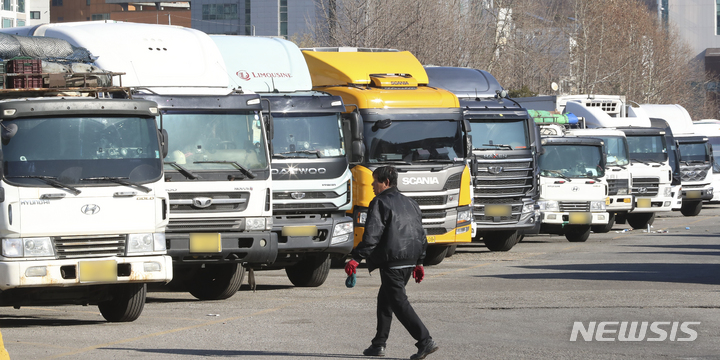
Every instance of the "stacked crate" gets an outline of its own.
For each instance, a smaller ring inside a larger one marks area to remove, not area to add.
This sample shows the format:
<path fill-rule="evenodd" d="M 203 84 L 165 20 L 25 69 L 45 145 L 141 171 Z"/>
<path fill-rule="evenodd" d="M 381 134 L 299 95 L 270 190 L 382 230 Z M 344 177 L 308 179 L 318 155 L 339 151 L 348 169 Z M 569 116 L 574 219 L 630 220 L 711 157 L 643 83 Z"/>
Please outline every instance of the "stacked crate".
<path fill-rule="evenodd" d="M 42 69 L 42 61 L 38 59 L 14 59 L 6 62 L 7 82 L 4 88 L 43 88 Z"/>

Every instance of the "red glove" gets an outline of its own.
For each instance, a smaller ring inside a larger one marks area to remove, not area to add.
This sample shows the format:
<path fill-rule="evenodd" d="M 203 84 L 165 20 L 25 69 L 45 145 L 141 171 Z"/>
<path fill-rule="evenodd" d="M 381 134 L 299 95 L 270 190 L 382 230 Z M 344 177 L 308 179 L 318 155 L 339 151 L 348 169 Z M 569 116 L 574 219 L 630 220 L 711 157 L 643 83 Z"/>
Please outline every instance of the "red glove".
<path fill-rule="evenodd" d="M 414 268 L 413 273 L 413 278 L 415 279 L 416 283 L 420 283 L 424 278 L 424 269 L 422 265 L 418 265 Z"/>
<path fill-rule="evenodd" d="M 346 265 L 345 270 L 346 274 L 349 276 L 353 275 L 351 274 L 356 274 L 356 270 L 359 265 L 360 264 L 356 261 L 351 259 Z"/>

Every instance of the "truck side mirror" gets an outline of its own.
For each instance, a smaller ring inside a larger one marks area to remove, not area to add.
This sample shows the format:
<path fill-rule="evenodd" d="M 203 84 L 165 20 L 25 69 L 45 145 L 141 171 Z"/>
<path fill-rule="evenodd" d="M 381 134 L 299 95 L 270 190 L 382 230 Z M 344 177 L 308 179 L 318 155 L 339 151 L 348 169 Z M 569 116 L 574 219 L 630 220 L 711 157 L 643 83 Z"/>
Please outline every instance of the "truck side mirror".
<path fill-rule="evenodd" d="M 470 122 L 468 120 L 464 119 L 462 123 L 463 125 L 463 131 L 467 133 L 471 132 L 472 129 L 471 126 Z"/>
<path fill-rule="evenodd" d="M 358 111 L 354 111 L 345 115 L 345 117 L 349 120 L 350 124 L 350 132 L 351 140 L 355 141 L 356 140 L 363 140 L 363 121 L 361 116 Z"/>
<path fill-rule="evenodd" d="M 541 155 L 544 153 L 544 149 L 542 147 L 541 140 L 540 127 L 531 120 L 533 122 L 531 123 L 534 131 L 534 138 L 533 140 L 537 155 Z"/>
<path fill-rule="evenodd" d="M 263 114 L 263 117 L 265 124 L 266 129 L 268 133 L 268 140 L 271 141 L 274 137 L 274 120 L 271 114 Z"/>
<path fill-rule="evenodd" d="M 167 156 L 169 152 L 168 139 L 168 134 L 166 130 L 164 129 L 160 129 L 158 135 L 159 137 L 161 150 L 163 159 Z"/>
<path fill-rule="evenodd" d="M 1 134 L 1 137 L 3 141 L 3 143 L 7 143 L 11 138 L 15 136 L 18 130 L 18 128 L 17 124 L 13 123 L 5 124 L 0 123 L 0 126 L 3 128 L 0 130 Z"/>
<path fill-rule="evenodd" d="M 353 140 L 352 143 L 352 152 L 350 162 L 353 163 L 362 163 L 364 160 L 365 146 L 363 141 L 361 140 Z"/>

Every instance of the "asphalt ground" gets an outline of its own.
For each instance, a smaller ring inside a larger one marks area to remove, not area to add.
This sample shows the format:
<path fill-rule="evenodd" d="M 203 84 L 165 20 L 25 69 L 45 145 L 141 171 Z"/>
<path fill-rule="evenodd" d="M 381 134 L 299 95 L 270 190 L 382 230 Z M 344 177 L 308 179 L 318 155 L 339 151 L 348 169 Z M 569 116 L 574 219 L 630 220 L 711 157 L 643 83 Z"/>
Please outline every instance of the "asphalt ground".
<path fill-rule="evenodd" d="M 411 281 L 406 290 L 413 305 L 441 349 L 426 358 L 430 359 L 720 359 L 720 240 L 720 205 L 706 205 L 698 217 L 683 217 L 678 211 L 657 217 L 651 232 L 630 229 L 628 225 L 617 225 L 608 234 L 593 234 L 586 243 L 568 243 L 563 236 L 529 236 L 509 252 L 491 253 L 480 243 L 465 244 L 439 265 L 426 268 L 426 278 L 420 285 Z M 223 301 L 198 301 L 187 293 L 151 289 L 142 316 L 132 323 L 106 323 L 95 306 L 0 308 L 0 327 L 5 345 L 12 359 L 181 359 L 208 358 L 279 359 L 360 359 L 375 332 L 375 304 L 380 274 L 369 274 L 363 264 L 358 272 L 357 286 L 349 290 L 344 284 L 346 276 L 342 269 L 332 269 L 327 282 L 319 288 L 294 288 L 282 271 L 256 272 L 257 290 L 252 293 L 246 284 L 234 297 Z M 388 344 L 386 359 L 406 359 L 415 352 L 414 341 L 396 320 Z M 622 322 L 648 323 L 646 334 L 640 341 L 621 342 L 618 329 Z M 592 323 L 608 322 L 599 336 L 596 331 L 587 342 L 580 333 L 575 341 L 569 341 L 576 321 L 586 329 Z M 650 331 L 653 324 L 660 332 Z"/>

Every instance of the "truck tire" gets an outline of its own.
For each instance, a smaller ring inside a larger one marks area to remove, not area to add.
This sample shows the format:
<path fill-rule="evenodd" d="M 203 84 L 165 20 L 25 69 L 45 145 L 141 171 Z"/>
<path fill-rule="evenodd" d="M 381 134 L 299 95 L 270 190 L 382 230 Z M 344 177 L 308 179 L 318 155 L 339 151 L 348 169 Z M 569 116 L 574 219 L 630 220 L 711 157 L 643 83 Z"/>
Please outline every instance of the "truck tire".
<path fill-rule="evenodd" d="M 634 229 L 638 229 L 643 230 L 647 229 L 648 225 L 652 225 L 654 221 L 655 217 L 655 213 L 637 213 L 633 214 L 627 214 L 627 223 Z"/>
<path fill-rule="evenodd" d="M 243 281 L 245 273 L 245 268 L 239 263 L 231 263 L 227 264 L 207 264 L 203 267 L 200 267 L 191 272 L 185 282 L 185 286 L 192 295 L 200 300 L 223 300 L 232 297 L 239 289 Z"/>
<path fill-rule="evenodd" d="M 446 254 L 446 257 L 451 257 L 455 253 L 457 248 L 457 244 L 452 244 L 454 245 L 449 246 Z"/>
<path fill-rule="evenodd" d="M 483 237 L 485 245 L 489 250 L 494 251 L 509 251 L 515 245 L 519 242 L 520 238 L 519 232 L 516 230 L 511 230 L 509 231 L 495 231 L 486 233 Z"/>
<path fill-rule="evenodd" d="M 591 226 L 591 230 L 595 233 L 606 233 L 610 231 L 614 225 L 616 216 L 615 213 L 610 213 L 609 220 L 608 218 L 608 223 L 603 225 L 595 225 Z"/>
<path fill-rule="evenodd" d="M 579 226 L 570 226 L 566 227 L 565 235 L 566 239 L 570 242 L 585 242 L 589 237 L 591 229 L 591 226 L 585 225 Z"/>
<path fill-rule="evenodd" d="M 147 291 L 146 284 L 129 283 L 131 284 L 122 284 L 113 286 L 111 291 L 112 299 L 107 301 L 101 302 L 98 305 L 99 310 L 104 318 L 109 322 L 131 322 L 137 319 L 143 311 Z"/>
<path fill-rule="evenodd" d="M 285 268 L 286 273 L 288 278 L 295 287 L 317 287 L 322 285 L 327 278 L 330 270 L 331 260 L 328 254 L 318 254 L 316 255 L 308 255 L 307 257 L 296 264 Z"/>
<path fill-rule="evenodd" d="M 432 245 L 428 245 L 426 251 L 426 255 L 423 264 L 426 266 L 431 266 L 440 264 L 446 256 L 448 250 L 448 246 Z"/>
<path fill-rule="evenodd" d="M 685 216 L 696 216 L 701 212 L 702 206 L 702 201 L 687 201 L 683 200 L 682 202 L 681 209 L 681 213 Z"/>

